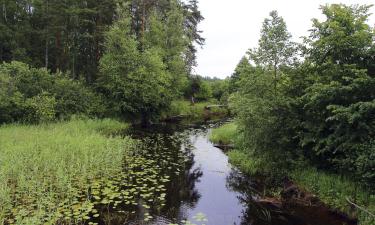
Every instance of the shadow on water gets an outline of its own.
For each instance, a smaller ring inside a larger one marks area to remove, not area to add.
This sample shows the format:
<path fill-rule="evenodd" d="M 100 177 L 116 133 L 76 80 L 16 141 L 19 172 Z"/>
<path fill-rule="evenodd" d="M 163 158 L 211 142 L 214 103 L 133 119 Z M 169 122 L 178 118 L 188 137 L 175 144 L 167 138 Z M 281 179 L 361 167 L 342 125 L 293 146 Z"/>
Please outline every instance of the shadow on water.
<path fill-rule="evenodd" d="M 105 224 L 185 224 L 186 219 L 194 224 L 219 225 L 320 225 L 343 225 L 347 223 L 331 216 L 329 212 L 318 208 L 308 207 L 288 208 L 287 210 L 278 208 L 268 207 L 258 203 L 263 193 L 265 188 L 261 180 L 246 176 L 229 165 L 227 156 L 219 149 L 214 147 L 208 140 L 208 136 L 212 127 L 217 126 L 221 122 L 213 124 L 204 124 L 189 126 L 174 124 L 155 125 L 145 130 L 135 126 L 130 133 L 133 138 L 141 140 L 145 144 L 146 156 L 155 161 L 163 175 L 170 178 L 165 185 L 165 200 L 162 205 L 145 209 L 141 206 L 137 206 L 135 215 L 125 217 L 124 215 L 115 213 L 110 210 L 104 215 L 100 223 Z M 146 222 L 144 218 L 145 211 L 151 215 L 152 219 Z M 204 215 L 204 218 L 197 219 L 197 215 Z"/>

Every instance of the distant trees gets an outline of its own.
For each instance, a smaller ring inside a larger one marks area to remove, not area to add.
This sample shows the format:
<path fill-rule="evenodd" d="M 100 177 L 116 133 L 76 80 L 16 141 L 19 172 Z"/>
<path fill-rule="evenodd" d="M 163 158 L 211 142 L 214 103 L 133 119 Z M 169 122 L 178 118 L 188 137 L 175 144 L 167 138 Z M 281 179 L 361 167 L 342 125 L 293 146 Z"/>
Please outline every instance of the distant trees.
<path fill-rule="evenodd" d="M 161 112 L 169 109 L 171 100 L 181 98 L 188 84 L 192 67 L 195 63 L 196 44 L 200 45 L 204 43 L 197 25 L 203 18 L 199 12 L 196 0 L 192 0 L 185 3 L 175 0 L 89 0 L 85 1 L 73 0 L 64 1 L 50 0 L 42 0 L 28 1 L 20 0 L 8 1 L 1 2 L 0 17 L 0 62 L 19 61 L 26 64 L 13 63 L 2 65 L 26 68 L 28 63 L 32 69 L 24 70 L 31 76 L 34 70 L 38 70 L 49 85 L 62 84 L 56 87 L 60 94 L 65 91 L 72 101 L 61 103 L 57 101 L 54 107 L 56 116 L 62 111 L 70 115 L 70 107 L 78 109 L 79 105 L 74 105 L 77 97 L 82 93 L 79 89 L 93 93 L 97 99 L 105 96 L 105 101 L 101 102 L 100 111 L 106 107 L 111 116 L 139 118 L 144 122 L 158 118 Z M 30 85 L 30 89 L 47 90 L 48 94 L 43 92 L 31 96 L 35 101 L 27 101 L 33 104 L 40 101 L 54 105 L 52 98 L 56 93 L 38 83 L 28 80 L 24 83 Z M 0 121 L 4 122 L 24 120 L 21 111 L 19 116 Z M 10 80 L 5 73 L 1 79 L 4 86 Z M 8 95 L 2 90 L 2 96 L 8 100 L 18 97 Z M 72 94 L 72 90 L 77 91 L 77 95 Z M 64 86 L 70 90 L 63 90 Z M 7 110 L 12 110 L 7 105 Z M 75 110 L 79 113 L 83 110 Z"/>
<path fill-rule="evenodd" d="M 99 59 L 103 52 L 102 44 L 104 39 L 103 35 L 106 27 L 112 23 L 115 16 L 116 2 L 113 0 L 90 0 L 86 1 L 72 0 L 67 1 L 47 0 L 24 1 L 18 0 L 12 1 L 4 1 L 1 12 L 1 30 L 7 32 L 2 32 L 1 43 L 5 43 L 1 47 L 0 60 L 8 62 L 12 60 L 16 60 L 24 62 L 36 67 L 45 67 L 55 72 L 57 71 L 70 72 L 73 78 L 85 78 L 89 83 L 93 81 L 97 72 L 97 67 Z"/>
<path fill-rule="evenodd" d="M 85 79 L 87 83 L 92 83 L 97 79 L 99 61 L 104 52 L 104 34 L 116 19 L 118 5 L 130 5 L 128 13 L 132 20 L 132 30 L 139 40 L 143 38 L 149 22 L 154 12 L 165 15 L 171 12 L 171 7 L 180 8 L 178 14 L 180 22 L 173 23 L 176 18 L 169 17 L 170 32 L 164 35 L 170 35 L 173 28 L 177 32 L 183 31 L 185 37 L 183 41 L 187 41 L 187 46 L 184 52 L 186 60 L 186 68 L 187 72 L 195 62 L 195 42 L 202 44 L 204 40 L 197 28 L 198 23 L 203 19 L 197 7 L 197 1 L 192 1 L 185 3 L 173 0 L 154 1 L 144 0 L 88 0 L 84 1 L 78 0 L 69 0 L 65 1 L 55 0 L 36 0 L 32 1 L 18 0 L 5 0 L 1 2 L 0 19 L 0 61 L 10 62 L 15 60 L 27 63 L 34 67 L 45 67 L 53 72 L 60 71 L 69 73 L 73 79 Z M 176 44 L 169 41 L 168 46 Z"/>

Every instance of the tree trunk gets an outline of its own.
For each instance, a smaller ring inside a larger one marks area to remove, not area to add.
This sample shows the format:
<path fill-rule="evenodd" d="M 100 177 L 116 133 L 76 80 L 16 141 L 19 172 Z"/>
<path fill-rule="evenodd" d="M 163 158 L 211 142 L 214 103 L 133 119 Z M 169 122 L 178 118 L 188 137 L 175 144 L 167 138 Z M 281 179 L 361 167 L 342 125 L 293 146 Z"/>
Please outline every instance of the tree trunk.
<path fill-rule="evenodd" d="M 62 56 L 61 58 L 62 53 L 61 48 L 61 32 L 59 31 L 57 31 L 55 35 L 56 41 L 56 71 L 62 71 L 61 61 L 63 60 L 61 60 Z"/>
<path fill-rule="evenodd" d="M 141 49 L 144 50 L 144 43 L 145 33 L 146 13 L 146 9 L 145 0 L 143 0 L 142 3 L 142 11 L 141 28 Z"/>
<path fill-rule="evenodd" d="M 274 69 L 274 88 L 276 94 L 277 88 L 277 66 L 275 62 Z"/>
<path fill-rule="evenodd" d="M 47 22 L 45 34 L 45 40 L 46 38 L 45 43 L 45 68 L 48 69 L 49 57 L 49 23 L 48 19 L 49 20 L 48 16 L 49 12 L 49 1 L 47 0 L 46 3 L 46 14 Z"/>
<path fill-rule="evenodd" d="M 3 7 L 2 5 L 3 11 L 4 21 L 7 22 L 7 12 L 5 2 L 3 2 Z"/>

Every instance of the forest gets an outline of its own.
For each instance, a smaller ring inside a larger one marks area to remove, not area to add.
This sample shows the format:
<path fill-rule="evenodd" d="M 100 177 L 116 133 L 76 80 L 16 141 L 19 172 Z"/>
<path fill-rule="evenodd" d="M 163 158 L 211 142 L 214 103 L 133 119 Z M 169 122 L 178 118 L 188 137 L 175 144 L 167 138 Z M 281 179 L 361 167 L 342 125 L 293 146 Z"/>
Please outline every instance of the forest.
<path fill-rule="evenodd" d="M 312 19 L 309 35 L 296 42 L 282 16 L 274 9 L 263 21 L 258 45 L 247 50 L 230 77 L 223 79 L 195 73 L 198 49 L 204 47 L 205 39 L 198 25 L 205 19 L 197 0 L 1 0 L 0 12 L 0 224 L 207 224 L 302 225 L 375 224 L 375 27 L 369 23 L 372 5 L 327 4 L 319 8 L 325 19 Z M 219 219 L 220 212 L 215 207 L 221 204 L 233 209 L 241 205 L 240 215 L 228 214 L 227 220 Z M 216 192 L 205 192 L 206 188 L 216 185 L 222 181 L 222 196 L 213 196 L 205 209 L 200 203 Z M 237 202 L 233 207 L 226 198 L 227 194 Z M 199 143 L 200 138 L 211 145 Z M 207 149 L 212 149 L 205 155 L 200 155 Z M 233 193 L 243 197 L 233 198 Z M 215 204 L 217 198 L 223 202 Z M 214 169 L 212 162 L 218 163 Z"/>

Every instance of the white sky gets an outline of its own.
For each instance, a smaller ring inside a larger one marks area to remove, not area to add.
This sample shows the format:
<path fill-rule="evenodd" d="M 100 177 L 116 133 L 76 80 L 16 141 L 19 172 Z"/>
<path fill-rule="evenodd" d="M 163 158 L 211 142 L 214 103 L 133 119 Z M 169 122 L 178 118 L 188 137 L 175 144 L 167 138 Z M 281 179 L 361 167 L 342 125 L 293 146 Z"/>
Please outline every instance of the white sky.
<path fill-rule="evenodd" d="M 200 0 L 200 9 L 205 19 L 200 26 L 207 43 L 203 48 L 199 50 L 197 55 L 198 67 L 194 69 L 198 75 L 224 78 L 231 75 L 239 61 L 249 48 L 253 48 L 257 46 L 258 41 L 263 20 L 268 16 L 270 11 L 277 10 L 286 22 L 289 32 L 292 34 L 295 41 L 300 41 L 299 37 L 308 35 L 312 25 L 311 18 L 324 19 L 318 6 L 330 3 L 359 4 L 374 4 L 375 2 L 370 0 L 343 0 L 339 1 L 329 0 L 263 0 L 259 1 L 243 0 Z M 375 15 L 372 15 L 370 19 L 369 24 L 375 25 Z M 375 14 L 375 6 L 371 8 L 371 13 Z"/>

